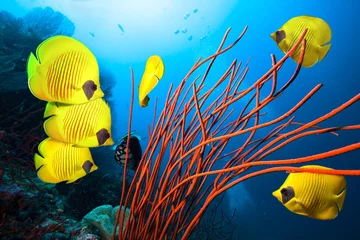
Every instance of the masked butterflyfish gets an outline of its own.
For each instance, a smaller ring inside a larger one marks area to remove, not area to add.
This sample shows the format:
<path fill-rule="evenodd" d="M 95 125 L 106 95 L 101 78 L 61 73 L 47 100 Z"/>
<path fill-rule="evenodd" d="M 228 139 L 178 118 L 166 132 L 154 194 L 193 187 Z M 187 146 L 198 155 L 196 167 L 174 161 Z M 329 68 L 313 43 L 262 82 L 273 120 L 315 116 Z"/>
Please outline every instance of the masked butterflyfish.
<path fill-rule="evenodd" d="M 59 102 L 67 104 L 81 104 L 105 96 L 100 87 L 99 74 L 99 69 L 97 61 L 93 54 L 84 44 L 73 38 L 66 36 L 58 35 L 44 40 L 38 47 L 36 51 L 36 56 L 31 52 L 27 64 L 28 86 L 33 95 L 39 99 L 47 101 Z"/>
<path fill-rule="evenodd" d="M 39 144 L 38 149 L 39 154 L 35 153 L 34 159 L 38 177 L 43 181 L 47 183 L 57 183 L 67 181 L 67 184 L 71 183 L 98 169 L 93 160 L 89 148 L 82 148 L 76 147 L 69 143 L 64 143 L 51 138 L 47 138 Z"/>
<path fill-rule="evenodd" d="M 342 210 L 346 193 L 346 180 L 344 176 L 338 175 L 323 174 L 302 172 L 295 172 L 289 174 L 282 186 L 277 190 L 272 193 L 287 209 L 294 213 L 316 219 L 323 220 L 330 220 L 336 218 L 339 212 Z M 332 169 L 326 167 L 314 165 L 302 166 L 302 168 L 326 169 Z"/>
<path fill-rule="evenodd" d="M 148 95 L 156 86 L 161 78 L 163 77 L 165 69 L 164 64 L 160 56 L 154 55 L 150 57 L 149 57 L 146 63 L 144 74 L 143 74 L 141 82 L 139 86 L 139 103 L 141 107 L 145 107 L 147 106 L 150 99 Z"/>
<path fill-rule="evenodd" d="M 44 113 L 44 118 L 50 117 L 44 122 L 44 128 L 47 135 L 57 140 L 74 144 L 79 147 L 91 147 L 106 146 L 114 144 L 111 135 L 111 116 L 110 107 L 101 97 L 85 104 L 73 105 L 68 105 L 59 103 L 49 102 L 46 106 Z"/>
<path fill-rule="evenodd" d="M 332 37 L 332 32 L 330 26 L 322 19 L 316 17 L 308 16 L 300 16 L 292 18 L 288 21 L 279 29 L 275 32 L 270 35 L 271 37 L 276 43 L 283 53 L 287 53 L 294 45 L 298 40 L 303 31 L 307 28 L 308 29 L 305 37 L 306 41 L 306 46 L 304 58 L 302 64 L 303 67 L 311 67 L 319 61 L 323 60 L 329 51 L 331 46 L 330 42 Z M 301 49 L 301 44 L 292 55 L 292 59 L 296 62 L 300 61 L 299 60 Z"/>

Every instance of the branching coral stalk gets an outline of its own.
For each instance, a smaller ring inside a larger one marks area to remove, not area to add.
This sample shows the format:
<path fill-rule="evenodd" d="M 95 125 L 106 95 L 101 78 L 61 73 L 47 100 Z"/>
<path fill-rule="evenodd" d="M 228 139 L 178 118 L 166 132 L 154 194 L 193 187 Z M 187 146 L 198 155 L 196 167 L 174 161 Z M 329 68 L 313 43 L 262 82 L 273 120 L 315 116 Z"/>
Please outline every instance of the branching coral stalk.
<path fill-rule="evenodd" d="M 326 133 L 336 134 L 340 131 L 360 129 L 360 125 L 322 128 L 319 125 L 359 101 L 360 93 L 327 114 L 307 123 L 297 123 L 293 114 L 321 89 L 322 84 L 317 85 L 286 113 L 271 120 L 266 120 L 264 109 L 290 87 L 300 72 L 306 45 L 306 29 L 292 48 L 279 61 L 271 54 L 272 67 L 248 88 L 241 89 L 249 68 L 248 61 L 244 66 L 235 59 L 213 87 L 204 92 L 206 79 L 217 57 L 229 50 L 241 40 L 247 29 L 247 27 L 229 47 L 222 48 L 231 29 L 228 29 L 216 53 L 203 60 L 199 59 L 174 91 L 171 85 L 163 108 L 156 122 L 156 105 L 154 112 L 154 120 L 149 130 L 149 141 L 140 164 L 129 189 L 129 195 L 124 190 L 119 205 L 130 206 L 130 216 L 124 231 L 118 230 L 118 239 L 188 239 L 195 229 L 208 206 L 217 196 L 238 183 L 250 178 L 273 172 L 283 171 L 292 172 L 307 172 L 348 175 L 360 175 L 360 170 L 321 170 L 308 168 L 304 169 L 290 165 L 323 159 L 360 149 L 360 142 L 326 152 L 295 159 L 273 160 L 264 160 L 272 153 L 301 138 Z M 278 73 L 287 59 L 300 48 L 300 58 L 294 73 L 285 84 L 279 86 Z M 208 66 L 203 76 L 195 77 L 186 90 L 186 84 L 195 71 L 208 62 Z M 134 78 L 132 74 L 132 98 L 128 130 L 130 134 L 134 91 Z M 234 137 L 237 137 L 237 149 L 230 151 L 226 148 Z M 119 213 L 115 225 L 124 226 L 124 214 Z M 234 103 L 245 98 L 247 102 L 240 108 Z M 215 91 L 222 83 L 227 85 L 221 93 Z M 249 172 L 249 169 L 260 166 L 266 168 Z M 260 132 L 267 131 L 266 137 L 259 138 Z M 265 85 L 271 85 L 270 91 L 266 92 Z M 209 176 L 216 179 L 210 182 Z"/>

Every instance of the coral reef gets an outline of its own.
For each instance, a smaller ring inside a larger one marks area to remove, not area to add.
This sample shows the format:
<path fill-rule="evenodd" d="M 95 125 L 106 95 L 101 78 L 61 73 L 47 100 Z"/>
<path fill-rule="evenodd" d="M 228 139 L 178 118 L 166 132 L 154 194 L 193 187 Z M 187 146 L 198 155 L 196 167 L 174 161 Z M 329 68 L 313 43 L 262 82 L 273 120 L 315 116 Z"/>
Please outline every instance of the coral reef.
<path fill-rule="evenodd" d="M 86 215 L 84 217 L 82 221 L 82 226 L 86 227 L 90 227 L 93 226 L 97 228 L 99 230 L 101 239 L 104 240 L 108 240 L 112 239 L 112 236 L 114 228 L 116 217 L 117 212 L 118 212 L 120 207 L 118 206 L 113 208 L 111 205 L 105 205 L 97 207 L 90 212 Z M 127 220 L 129 215 L 129 209 L 125 209 L 125 224 Z"/>
<path fill-rule="evenodd" d="M 74 32 L 75 28 L 74 24 L 65 16 L 59 12 L 54 11 L 52 8 L 47 7 L 45 8 L 35 8 L 24 16 L 23 18 L 17 18 L 10 13 L 5 11 L 0 11 L 0 73 L 2 76 L 2 81 L 0 81 L 0 93 L 11 91 L 15 91 L 28 88 L 27 87 L 26 61 L 30 52 L 34 52 L 41 41 L 51 36 L 60 34 L 65 35 L 72 36 Z"/>
<path fill-rule="evenodd" d="M 11 183 L 11 177 L 5 171 L 2 177 L 2 182 L 7 182 L 0 184 L 0 214 L 1 218 L 0 223 L 0 236 L 4 239 L 55 239 L 54 236 L 58 239 L 68 239 L 79 234 L 81 228 L 80 224 L 75 221 L 70 219 L 63 213 L 65 198 L 59 195 L 54 185 L 46 184 L 35 178 L 32 178 L 38 189 L 24 185 L 20 186 L 15 183 Z"/>
<path fill-rule="evenodd" d="M 115 176 L 109 177 L 95 177 L 96 181 L 113 182 L 115 185 L 107 184 L 99 185 L 93 181 L 89 180 L 95 187 L 96 195 L 91 190 L 91 186 L 85 183 L 79 184 L 64 195 L 59 194 L 55 185 L 43 183 L 38 179 L 34 168 L 33 157 L 38 145 L 46 136 L 42 127 L 43 112 L 46 102 L 34 98 L 28 89 L 27 82 L 26 64 L 29 53 L 34 52 L 41 41 L 51 36 L 60 34 L 71 36 L 74 32 L 75 26 L 65 15 L 48 8 L 36 8 L 32 10 L 22 18 L 16 18 L 10 13 L 0 10 L 0 73 L 2 77 L 0 84 L 1 101 L 0 127 L 0 239 L 71 239 L 77 237 L 87 239 L 97 239 L 96 235 L 92 236 L 88 233 L 81 232 L 81 225 L 76 220 L 81 220 L 84 215 L 97 206 L 105 204 L 111 204 L 118 205 L 120 190 L 115 188 L 117 181 Z M 115 75 L 104 66 L 100 65 L 100 75 L 102 83 L 107 94 L 109 97 L 112 88 L 115 84 Z M 78 199 L 88 199 L 89 206 L 83 209 L 84 203 Z M 94 197 L 84 198 L 82 194 L 89 194 Z"/>

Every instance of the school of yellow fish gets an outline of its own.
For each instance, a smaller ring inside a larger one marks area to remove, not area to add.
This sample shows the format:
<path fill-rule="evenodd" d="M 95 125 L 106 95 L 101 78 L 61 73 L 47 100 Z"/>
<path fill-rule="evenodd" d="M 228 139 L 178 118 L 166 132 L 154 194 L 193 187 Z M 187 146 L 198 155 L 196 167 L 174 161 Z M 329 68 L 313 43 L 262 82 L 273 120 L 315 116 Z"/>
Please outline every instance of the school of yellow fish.
<path fill-rule="evenodd" d="M 98 169 L 93 160 L 89 148 L 94 147 L 113 145 L 111 130 L 111 117 L 110 108 L 103 98 L 104 94 L 100 87 L 99 70 L 97 60 L 93 54 L 85 45 L 73 38 L 65 36 L 54 36 L 41 43 L 36 50 L 36 56 L 31 52 L 27 63 L 28 83 L 29 88 L 33 95 L 41 100 L 48 101 L 44 114 L 44 118 L 48 118 L 44 123 L 44 129 L 48 137 L 39 144 L 38 149 L 39 154 L 35 154 L 34 160 L 38 176 L 43 182 L 56 183 L 64 181 L 71 183 Z M 273 192 L 273 196 L 279 200 L 287 209 L 294 213 L 321 220 L 335 219 L 343 207 L 346 193 L 346 180 L 344 176 L 310 173 L 290 173 L 281 187 Z M 332 34 L 330 26 L 322 19 L 310 16 L 299 16 L 291 19 L 276 31 L 270 35 L 282 52 L 286 54 L 296 42 L 305 28 L 309 29 L 306 36 L 307 44 L 302 65 L 304 67 L 310 67 L 323 60 L 330 50 Z M 147 107 L 150 99 L 149 94 L 157 85 L 164 75 L 165 68 L 163 61 L 160 56 L 154 55 L 148 58 L 138 90 L 139 103 L 140 107 Z M 291 57 L 295 62 L 299 62 L 300 50 L 300 45 Z M 301 168 L 330 169 L 322 166 L 310 165 Z"/>
<path fill-rule="evenodd" d="M 47 119 L 44 123 L 44 129 L 48 137 L 39 144 L 38 151 L 34 156 L 35 166 L 39 178 L 43 181 L 49 183 L 58 183 L 64 181 L 71 183 L 84 176 L 94 171 L 98 168 L 93 161 L 89 147 L 107 146 L 114 144 L 111 135 L 111 117 L 110 108 L 103 98 L 104 94 L 100 86 L 98 63 L 94 55 L 85 45 L 73 38 L 59 35 L 47 39 L 40 44 L 36 51 L 36 56 L 31 52 L 27 64 L 28 86 L 32 94 L 37 98 L 48 102 L 43 115 Z"/>
<path fill-rule="evenodd" d="M 346 180 L 344 176 L 337 175 L 310 173 L 303 172 L 301 173 L 290 173 L 284 183 L 279 189 L 273 192 L 273 196 L 277 199 L 290 211 L 297 214 L 320 220 L 328 220 L 335 219 L 343 208 L 346 194 Z M 286 54 L 294 45 L 304 30 L 307 29 L 305 37 L 306 41 L 306 47 L 304 56 L 302 66 L 308 68 L 313 66 L 318 62 L 323 60 L 328 53 L 331 47 L 332 32 L 330 27 L 327 22 L 320 18 L 305 15 L 291 18 L 281 27 L 275 32 L 270 35 L 282 52 Z M 299 46 L 292 55 L 291 57 L 295 62 L 299 62 L 300 56 L 301 46 Z M 332 169 L 326 167 L 315 165 L 307 165 L 300 168 L 325 169 Z"/>

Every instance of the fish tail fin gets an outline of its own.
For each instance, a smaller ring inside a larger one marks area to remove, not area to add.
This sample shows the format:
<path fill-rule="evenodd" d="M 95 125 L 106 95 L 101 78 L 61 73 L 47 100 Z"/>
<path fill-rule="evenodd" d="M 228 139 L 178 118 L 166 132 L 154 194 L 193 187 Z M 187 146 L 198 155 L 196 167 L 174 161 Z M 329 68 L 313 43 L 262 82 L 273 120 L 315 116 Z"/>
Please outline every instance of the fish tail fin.
<path fill-rule="evenodd" d="M 44 86 L 44 77 L 42 77 L 43 73 L 41 75 L 39 72 L 39 68 L 40 64 L 39 64 L 38 60 L 33 53 L 30 53 L 27 63 L 28 86 L 29 89 L 33 95 L 39 99 L 44 100 L 49 100 L 48 93 L 45 91 Z"/>
<path fill-rule="evenodd" d="M 39 154 L 35 153 L 34 159 L 35 165 L 35 169 L 37 170 L 42 166 L 44 165 L 45 161 L 45 159 L 41 156 Z"/>
<path fill-rule="evenodd" d="M 33 53 L 31 52 L 28 58 L 27 63 L 27 69 L 28 79 L 32 78 L 37 72 L 39 64 L 38 60 L 37 59 Z"/>
<path fill-rule="evenodd" d="M 35 166 L 35 167 L 37 171 L 37 175 L 41 181 L 48 183 L 56 183 L 61 182 L 53 176 L 49 171 L 49 169 L 46 165 L 45 162 L 47 161 L 43 157 L 37 154 L 36 153 L 34 158 Z"/>
<path fill-rule="evenodd" d="M 346 188 L 338 195 L 337 195 L 335 200 L 339 210 L 340 211 L 342 210 L 346 194 Z"/>
<path fill-rule="evenodd" d="M 47 136 L 57 140 L 61 142 L 65 142 L 63 140 L 63 136 L 60 131 L 60 128 L 64 127 L 58 125 L 56 120 L 57 116 L 52 116 L 43 123 L 44 130 Z"/>
<path fill-rule="evenodd" d="M 44 113 L 44 118 L 50 117 L 51 116 L 56 115 L 58 108 L 58 107 L 55 102 L 48 102 L 45 108 Z"/>
<path fill-rule="evenodd" d="M 318 51 L 320 60 L 321 62 L 325 56 L 326 56 L 330 49 L 331 45 L 332 44 L 326 44 L 328 45 L 320 46 Z"/>

